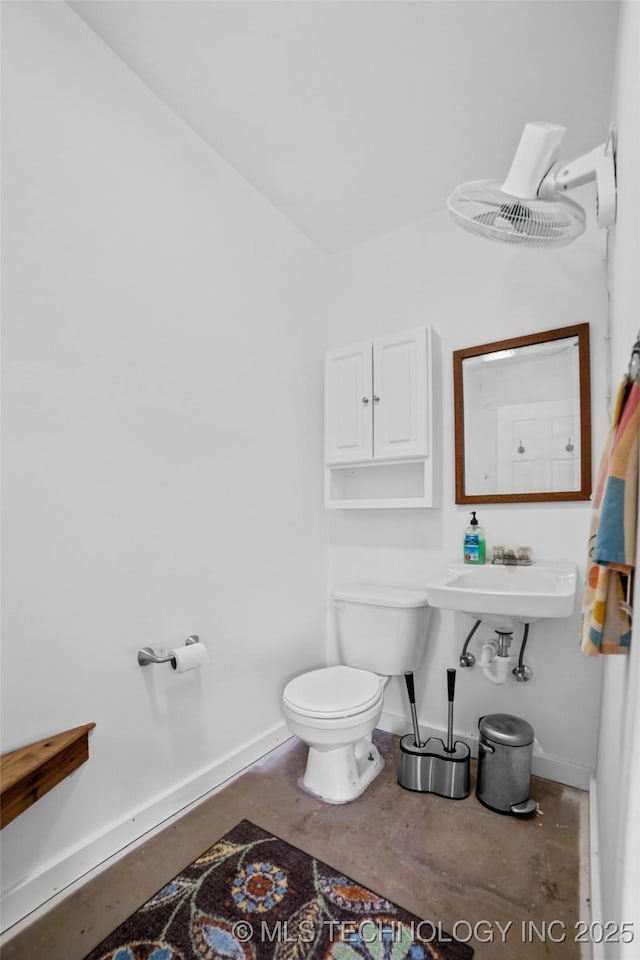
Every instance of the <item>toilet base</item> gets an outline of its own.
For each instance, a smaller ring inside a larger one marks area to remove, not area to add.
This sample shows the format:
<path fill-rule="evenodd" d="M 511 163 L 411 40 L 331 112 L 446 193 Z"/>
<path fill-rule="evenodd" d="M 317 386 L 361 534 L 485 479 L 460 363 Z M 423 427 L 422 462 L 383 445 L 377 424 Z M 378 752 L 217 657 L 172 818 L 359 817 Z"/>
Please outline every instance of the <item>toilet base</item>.
<path fill-rule="evenodd" d="M 384 767 L 384 760 L 369 735 L 351 744 L 325 747 L 309 746 L 305 772 L 299 783 L 302 789 L 325 802 L 337 804 L 349 802 L 360 796 Z"/>

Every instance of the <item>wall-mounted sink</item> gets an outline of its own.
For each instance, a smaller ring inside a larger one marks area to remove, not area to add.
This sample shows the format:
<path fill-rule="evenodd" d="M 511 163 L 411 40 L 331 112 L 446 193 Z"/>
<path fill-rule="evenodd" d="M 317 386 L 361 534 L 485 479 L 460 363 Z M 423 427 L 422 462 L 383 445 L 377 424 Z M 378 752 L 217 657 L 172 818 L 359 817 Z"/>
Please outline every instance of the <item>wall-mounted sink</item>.
<path fill-rule="evenodd" d="M 578 571 L 575 564 L 564 561 L 545 561 L 526 566 L 488 564 L 480 566 L 474 566 L 459 562 L 450 562 L 443 574 L 425 587 L 430 606 L 469 613 L 478 619 L 497 620 L 509 619 L 527 623 L 540 618 L 560 618 L 570 616 L 574 610 Z"/>

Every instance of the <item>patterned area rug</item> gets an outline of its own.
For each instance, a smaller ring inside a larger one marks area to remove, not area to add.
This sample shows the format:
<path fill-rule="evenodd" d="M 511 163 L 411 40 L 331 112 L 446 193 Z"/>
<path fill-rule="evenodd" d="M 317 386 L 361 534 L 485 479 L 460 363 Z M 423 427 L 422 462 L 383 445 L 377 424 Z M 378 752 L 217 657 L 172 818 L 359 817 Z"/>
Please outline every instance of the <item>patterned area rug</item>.
<path fill-rule="evenodd" d="M 437 922 L 419 919 L 245 819 L 151 898 L 87 956 L 86 960 L 433 960 L 469 960 L 474 951 L 441 930 Z"/>

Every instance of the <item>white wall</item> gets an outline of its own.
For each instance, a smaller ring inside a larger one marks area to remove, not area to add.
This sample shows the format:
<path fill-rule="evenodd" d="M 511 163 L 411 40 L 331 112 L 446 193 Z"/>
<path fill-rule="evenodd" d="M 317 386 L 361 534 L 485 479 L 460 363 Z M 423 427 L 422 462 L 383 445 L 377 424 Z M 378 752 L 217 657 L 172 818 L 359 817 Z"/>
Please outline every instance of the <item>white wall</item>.
<path fill-rule="evenodd" d="M 609 945 L 605 955 L 610 958 L 621 956 L 636 960 L 640 949 L 640 826 L 638 822 L 640 799 L 640 632 L 636 620 L 629 657 L 609 657 L 604 664 L 602 708 L 596 779 L 600 868 L 598 880 L 602 892 L 601 915 L 604 919 L 634 924 L 635 939 L 627 945 Z M 627 366 L 631 349 L 640 328 L 640 289 L 638 284 L 640 197 L 640 4 L 629 2 L 623 5 L 621 12 L 614 111 L 618 142 L 617 151 L 618 209 L 617 222 L 611 233 L 610 283 L 612 299 L 612 369 L 614 385 L 620 380 Z M 640 588 L 636 579 L 635 609 L 640 609 Z"/>
<path fill-rule="evenodd" d="M 452 350 L 580 322 L 591 324 L 593 438 L 597 448 L 606 431 L 605 374 L 606 301 L 603 258 L 604 236 L 592 228 L 572 246 L 549 251 L 514 248 L 487 242 L 462 232 L 443 211 L 331 259 L 329 278 L 329 342 L 331 347 L 423 323 L 433 323 L 442 338 L 443 394 L 438 409 L 443 421 L 443 498 L 441 510 L 336 511 L 330 518 L 330 585 L 354 578 L 419 586 L 429 580 L 448 560 L 461 557 L 463 533 L 472 505 L 454 505 Z M 456 734 L 475 738 L 479 716 L 491 712 L 511 712 L 532 722 L 538 741 L 534 772 L 586 788 L 596 755 L 601 663 L 583 658 L 579 650 L 580 617 L 578 610 L 571 619 L 533 624 L 525 658 L 535 672 L 532 681 L 521 685 L 511 678 L 503 688 L 490 684 L 477 668 L 457 670 Z M 488 544 L 530 545 L 538 558 L 573 560 L 584 573 L 590 512 L 590 502 L 477 505 L 479 521 L 486 529 Z M 433 616 L 424 665 L 416 679 L 420 719 L 426 730 L 446 727 L 446 667 L 456 666 L 464 638 L 473 624 L 473 618 L 444 611 Z M 394 729 L 409 730 L 408 707 L 400 679 L 388 687 L 385 721 Z M 585 187 L 575 196 L 588 206 L 590 221 L 594 221 L 594 189 Z M 470 647 L 477 655 L 480 640 L 493 635 L 483 624 Z"/>
<path fill-rule="evenodd" d="M 326 342 L 326 258 L 144 87 L 65 4 L 3 3 L 3 188 L 4 581 L 2 751 L 93 720 L 89 762 L 3 830 L 3 921 L 5 926 L 65 883 L 284 737 L 279 694 L 287 678 L 324 657 L 326 544 L 322 491 L 322 357 Z M 138 667 L 138 647 L 170 648 L 194 631 L 210 649 L 210 666 L 177 676 L 165 666 Z"/>

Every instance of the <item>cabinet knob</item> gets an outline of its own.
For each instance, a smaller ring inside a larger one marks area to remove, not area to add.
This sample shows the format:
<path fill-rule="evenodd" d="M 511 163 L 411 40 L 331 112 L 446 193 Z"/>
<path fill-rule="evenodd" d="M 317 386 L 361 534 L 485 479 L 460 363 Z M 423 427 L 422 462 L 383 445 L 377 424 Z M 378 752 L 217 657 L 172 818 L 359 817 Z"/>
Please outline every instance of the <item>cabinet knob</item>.
<path fill-rule="evenodd" d="M 380 397 L 374 394 L 373 398 L 373 402 L 376 403 L 377 403 L 380 401 Z"/>
<path fill-rule="evenodd" d="M 369 398 L 365 396 L 363 396 L 362 399 L 362 403 L 365 404 L 365 405 L 369 403 Z"/>

